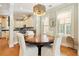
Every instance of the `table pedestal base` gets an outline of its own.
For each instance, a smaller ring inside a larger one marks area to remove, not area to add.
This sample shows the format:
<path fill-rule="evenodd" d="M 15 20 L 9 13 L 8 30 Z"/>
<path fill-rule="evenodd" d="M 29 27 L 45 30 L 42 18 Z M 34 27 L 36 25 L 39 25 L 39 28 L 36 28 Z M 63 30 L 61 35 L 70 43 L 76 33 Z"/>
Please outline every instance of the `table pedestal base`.
<path fill-rule="evenodd" d="M 40 45 L 36 46 L 38 47 L 38 56 L 41 56 L 41 47 L 44 45 Z"/>

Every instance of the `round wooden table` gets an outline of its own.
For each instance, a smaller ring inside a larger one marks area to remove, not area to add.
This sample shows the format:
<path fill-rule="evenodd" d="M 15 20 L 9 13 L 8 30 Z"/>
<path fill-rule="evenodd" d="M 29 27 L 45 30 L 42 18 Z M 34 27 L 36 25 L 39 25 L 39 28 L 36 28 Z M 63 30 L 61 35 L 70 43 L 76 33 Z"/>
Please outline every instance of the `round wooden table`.
<path fill-rule="evenodd" d="M 38 47 L 38 56 L 41 56 L 41 48 L 46 45 L 51 45 L 49 44 L 53 43 L 53 41 L 49 42 L 37 42 L 25 41 L 25 42 L 30 44 L 35 45 Z"/>

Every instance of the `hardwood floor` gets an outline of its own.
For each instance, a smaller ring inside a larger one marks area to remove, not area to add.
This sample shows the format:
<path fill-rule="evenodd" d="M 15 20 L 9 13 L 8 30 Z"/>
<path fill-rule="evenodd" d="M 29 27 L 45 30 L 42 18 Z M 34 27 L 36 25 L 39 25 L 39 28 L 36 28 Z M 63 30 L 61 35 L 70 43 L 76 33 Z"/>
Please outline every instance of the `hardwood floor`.
<path fill-rule="evenodd" d="M 63 46 L 61 46 L 61 50 L 62 54 L 69 56 L 77 56 L 77 50 L 67 47 Z"/>
<path fill-rule="evenodd" d="M 19 54 L 19 45 L 18 44 L 13 47 L 14 48 L 9 48 L 8 43 L 8 41 L 4 39 L 0 39 L 0 56 L 18 56 Z"/>
<path fill-rule="evenodd" d="M 8 45 L 8 41 L 4 39 L 0 39 L 0 56 L 19 56 L 19 44 L 15 45 L 13 48 L 9 48 Z M 61 52 L 66 55 L 69 56 L 77 56 L 77 51 L 71 48 L 66 47 L 62 46 L 61 47 Z"/>

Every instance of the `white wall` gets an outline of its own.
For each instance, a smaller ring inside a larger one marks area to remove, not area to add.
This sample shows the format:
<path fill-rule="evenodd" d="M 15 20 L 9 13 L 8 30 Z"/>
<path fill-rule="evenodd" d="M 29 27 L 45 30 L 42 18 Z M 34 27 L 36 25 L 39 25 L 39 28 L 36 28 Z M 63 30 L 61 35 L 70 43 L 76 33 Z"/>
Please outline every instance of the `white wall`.
<path fill-rule="evenodd" d="M 74 39 L 75 44 L 74 42 L 75 45 L 74 48 L 78 49 L 78 4 L 75 4 L 74 7 L 74 23 L 73 21 L 74 25 L 73 24 L 74 28 L 74 33 L 75 41 Z"/>
<path fill-rule="evenodd" d="M 78 56 L 79 54 L 79 16 L 78 18 Z M 79 15 L 79 3 L 78 5 L 78 17 Z"/>
<path fill-rule="evenodd" d="M 56 11 L 52 9 L 51 9 L 47 11 L 47 15 L 49 20 L 49 24 L 51 20 L 55 20 L 56 22 Z M 49 30 L 48 34 L 53 35 L 51 36 L 55 36 L 56 32 L 56 27 L 50 27 L 50 24 L 49 26 Z"/>
<path fill-rule="evenodd" d="M 71 14 L 72 20 L 72 29 L 71 34 L 75 39 L 74 38 L 75 45 L 74 43 L 75 46 L 73 47 L 77 49 L 78 45 L 78 22 L 77 24 L 78 20 L 78 17 L 77 12 L 78 14 L 77 8 L 77 4 L 62 4 L 62 5 L 55 7 L 49 10 L 50 11 L 49 14 L 52 15 L 56 20 L 56 16 L 58 15 L 55 15 L 59 12 L 61 12 L 65 10 L 65 11 L 71 9 L 72 11 L 72 16 Z M 57 32 L 59 30 L 56 30 L 56 34 Z M 54 12 L 53 13 L 53 11 L 54 11 Z M 57 29 L 57 28 L 56 27 L 56 29 Z"/>

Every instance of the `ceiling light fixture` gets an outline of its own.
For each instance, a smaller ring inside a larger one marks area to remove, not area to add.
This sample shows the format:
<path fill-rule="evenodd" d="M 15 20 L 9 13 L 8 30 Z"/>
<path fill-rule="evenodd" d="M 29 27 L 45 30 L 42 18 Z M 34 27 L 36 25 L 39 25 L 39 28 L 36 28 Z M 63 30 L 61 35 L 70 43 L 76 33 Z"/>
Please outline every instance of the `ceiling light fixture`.
<path fill-rule="evenodd" d="M 44 5 L 38 4 L 34 6 L 33 9 L 34 14 L 38 16 L 42 16 L 45 15 L 46 11 L 46 9 Z"/>

